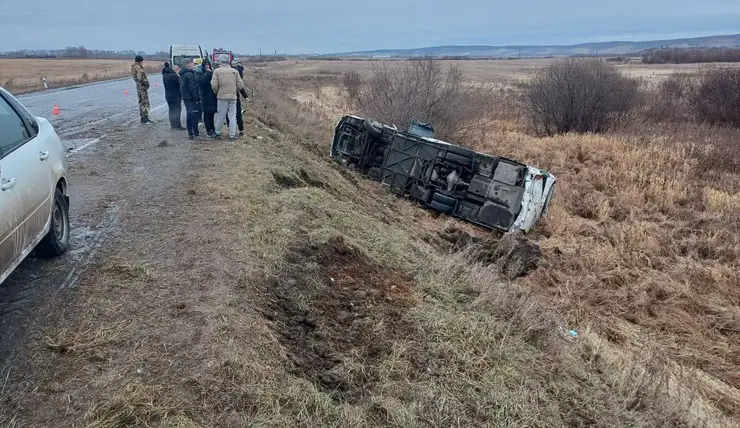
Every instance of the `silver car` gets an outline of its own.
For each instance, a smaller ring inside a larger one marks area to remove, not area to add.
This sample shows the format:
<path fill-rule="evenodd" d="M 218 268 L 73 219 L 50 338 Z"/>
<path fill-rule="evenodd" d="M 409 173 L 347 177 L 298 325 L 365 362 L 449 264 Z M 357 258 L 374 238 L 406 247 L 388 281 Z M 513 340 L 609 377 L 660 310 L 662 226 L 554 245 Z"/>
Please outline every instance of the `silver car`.
<path fill-rule="evenodd" d="M 49 121 L 40 117 L 34 117 L 20 102 L 4 89 L 0 87 L 0 284 L 35 248 L 41 256 L 60 256 L 68 249 L 70 239 L 68 186 L 66 177 L 67 169 L 64 149 L 60 139 Z"/>

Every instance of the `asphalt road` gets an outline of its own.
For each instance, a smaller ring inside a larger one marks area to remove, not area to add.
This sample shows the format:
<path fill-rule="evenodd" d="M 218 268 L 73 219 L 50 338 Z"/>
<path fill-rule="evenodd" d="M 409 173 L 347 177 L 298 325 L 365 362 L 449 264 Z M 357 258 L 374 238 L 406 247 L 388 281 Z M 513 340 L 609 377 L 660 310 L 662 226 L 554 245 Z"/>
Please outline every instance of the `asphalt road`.
<path fill-rule="evenodd" d="M 132 158 L 131 149 L 110 148 L 120 145 L 120 135 L 105 138 L 107 133 L 118 134 L 131 128 L 133 132 L 141 132 L 159 141 L 163 132 L 168 137 L 169 125 L 166 121 L 167 110 L 160 74 L 149 75 L 151 112 L 150 117 L 159 123 L 146 130 L 140 125 L 135 84 L 131 78 L 27 94 L 17 98 L 34 114 L 50 120 L 67 148 L 71 203 L 70 210 L 71 232 L 71 248 L 63 257 L 49 260 L 36 258 L 32 253 L 0 286 L 0 384 L 12 365 L 18 346 L 22 340 L 27 326 L 35 316 L 44 316 L 33 312 L 43 299 L 72 287 L 79 277 L 94 261 L 99 249 L 117 233 L 119 205 L 107 201 L 114 195 L 123 194 L 126 189 L 116 190 L 117 182 L 111 170 L 121 167 L 120 161 L 115 165 L 111 163 L 110 150 L 127 150 L 122 159 Z M 53 103 L 59 106 L 62 114 L 52 115 Z M 108 151 L 95 151 L 96 147 Z M 126 89 L 130 95 L 123 95 Z"/>
<path fill-rule="evenodd" d="M 64 142 L 68 149 L 75 149 L 105 134 L 111 126 L 123 126 L 139 119 L 137 95 L 135 84 L 131 77 L 117 80 L 70 87 L 27 94 L 18 97 L 25 106 L 35 115 L 49 119 Z M 159 74 L 148 75 L 150 83 L 149 97 L 152 117 L 164 117 L 160 114 L 167 110 L 161 78 Z M 59 106 L 60 115 L 52 115 L 54 103 Z"/>

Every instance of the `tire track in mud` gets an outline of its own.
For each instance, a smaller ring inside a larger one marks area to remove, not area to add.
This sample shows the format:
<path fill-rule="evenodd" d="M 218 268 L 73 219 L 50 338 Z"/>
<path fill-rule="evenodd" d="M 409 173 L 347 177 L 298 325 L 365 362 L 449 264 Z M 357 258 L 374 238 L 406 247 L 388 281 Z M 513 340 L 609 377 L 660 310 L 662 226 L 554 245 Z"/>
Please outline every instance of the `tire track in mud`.
<path fill-rule="evenodd" d="M 104 248 L 122 231 L 121 217 L 137 216 L 136 201 L 154 196 L 163 197 L 160 186 L 174 177 L 182 156 L 174 156 L 172 149 L 159 148 L 156 143 L 179 136 L 160 126 L 150 127 L 133 126 L 125 130 L 110 130 L 103 144 L 92 145 L 83 152 L 70 152 L 68 158 L 71 205 L 70 210 L 70 250 L 61 257 L 47 260 L 30 255 L 0 286 L 0 388 L 9 369 L 17 363 L 26 337 L 33 330 L 42 325 L 55 309 L 46 302 L 66 299 L 65 294 L 75 287 L 94 264 L 98 263 Z M 148 192 L 144 190 L 154 183 L 154 188 Z M 154 164 L 171 168 L 157 168 Z"/>
<path fill-rule="evenodd" d="M 73 240 L 72 244 L 75 249 L 70 252 L 71 259 L 70 262 L 73 267 L 65 279 L 56 290 L 56 293 L 67 288 L 73 288 L 78 282 L 80 277 L 94 261 L 98 251 L 108 239 L 114 237 L 119 229 L 120 223 L 119 213 L 120 209 L 117 205 L 113 205 L 107 209 L 104 219 L 96 228 L 92 229 L 85 227 L 77 229 L 77 239 Z"/>
<path fill-rule="evenodd" d="M 33 308 L 47 297 L 56 295 L 62 290 L 74 287 L 83 273 L 94 263 L 97 252 L 119 230 L 119 206 L 112 205 L 106 211 L 101 221 L 94 227 L 83 225 L 71 227 L 70 234 L 70 251 L 59 259 L 51 260 L 43 260 L 32 255 L 20 265 L 18 269 L 0 286 L 0 361 L 4 363 L 0 371 L 0 377 L 5 376 L 17 355 L 16 348 L 23 335 L 24 328 L 28 321 L 26 315 L 32 316 Z M 17 328 L 18 320 L 23 321 L 21 328 Z"/>

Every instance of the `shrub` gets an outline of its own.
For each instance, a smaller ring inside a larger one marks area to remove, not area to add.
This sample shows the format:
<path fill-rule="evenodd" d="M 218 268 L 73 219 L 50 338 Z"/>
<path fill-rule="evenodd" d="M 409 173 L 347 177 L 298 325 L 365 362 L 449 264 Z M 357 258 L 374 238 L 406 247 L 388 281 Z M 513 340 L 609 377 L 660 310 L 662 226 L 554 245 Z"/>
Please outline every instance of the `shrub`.
<path fill-rule="evenodd" d="M 638 96 L 638 84 L 636 80 L 625 77 L 613 66 L 601 60 L 587 59 L 563 59 L 539 71 L 525 89 L 524 100 L 524 108 L 531 128 L 538 134 L 551 135 L 570 132 L 601 132 L 618 121 L 635 106 Z"/>
<path fill-rule="evenodd" d="M 405 129 L 413 118 L 434 125 L 435 137 L 460 143 L 478 134 L 491 119 L 489 106 L 492 102 L 490 91 L 465 85 L 462 72 L 456 66 L 450 66 L 445 70 L 439 60 L 431 57 L 427 57 L 390 65 L 386 63 L 374 64 L 372 75 L 359 91 L 356 103 L 365 116 Z"/>
<path fill-rule="evenodd" d="M 688 96 L 689 107 L 698 120 L 714 124 L 731 125 L 740 128 L 740 68 L 721 68 L 703 72 L 698 81 L 690 90 Z"/>
<path fill-rule="evenodd" d="M 685 73 L 676 73 L 669 76 L 655 87 L 646 89 L 643 94 L 644 116 L 649 119 L 655 122 L 669 122 L 686 121 L 692 119 L 692 115 L 689 108 L 688 101 L 688 96 L 690 92 L 695 85 L 695 76 Z"/>
<path fill-rule="evenodd" d="M 342 77 L 342 82 L 344 87 L 348 93 L 350 100 L 357 100 L 359 96 L 363 83 L 362 78 L 358 72 L 354 70 L 351 70 L 344 73 Z"/>

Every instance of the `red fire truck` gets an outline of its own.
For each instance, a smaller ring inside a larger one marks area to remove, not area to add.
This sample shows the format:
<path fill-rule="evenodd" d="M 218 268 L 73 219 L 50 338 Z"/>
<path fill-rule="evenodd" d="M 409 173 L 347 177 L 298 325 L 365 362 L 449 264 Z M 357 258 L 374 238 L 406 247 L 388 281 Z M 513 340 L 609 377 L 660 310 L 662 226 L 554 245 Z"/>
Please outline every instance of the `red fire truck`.
<path fill-rule="evenodd" d="M 228 51 L 223 48 L 214 48 L 212 51 L 211 55 L 211 59 L 214 64 L 217 64 L 219 61 L 219 56 L 222 54 L 227 54 L 229 57 L 229 62 L 231 62 L 234 58 L 233 52 L 232 51 Z"/>

